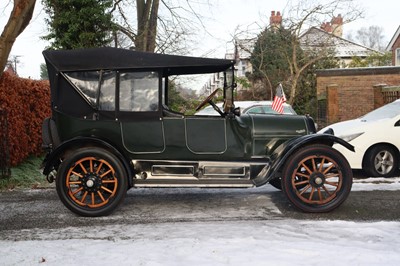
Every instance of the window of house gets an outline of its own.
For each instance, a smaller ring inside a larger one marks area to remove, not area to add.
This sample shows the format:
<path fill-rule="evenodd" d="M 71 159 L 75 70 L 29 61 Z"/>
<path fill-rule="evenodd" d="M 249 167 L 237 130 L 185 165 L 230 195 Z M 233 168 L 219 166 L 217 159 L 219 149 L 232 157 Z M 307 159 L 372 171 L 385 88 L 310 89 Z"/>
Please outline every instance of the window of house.
<path fill-rule="evenodd" d="M 395 64 L 396 66 L 400 66 L 400 48 L 397 48 L 395 54 L 396 58 L 395 59 Z"/>

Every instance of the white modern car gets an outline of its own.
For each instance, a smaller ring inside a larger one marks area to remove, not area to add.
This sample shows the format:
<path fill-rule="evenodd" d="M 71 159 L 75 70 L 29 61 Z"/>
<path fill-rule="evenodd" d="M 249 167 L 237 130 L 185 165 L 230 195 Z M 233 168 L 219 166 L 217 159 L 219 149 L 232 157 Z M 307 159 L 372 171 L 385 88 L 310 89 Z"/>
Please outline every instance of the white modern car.
<path fill-rule="evenodd" d="M 239 107 L 242 114 L 248 113 L 255 114 L 279 114 L 272 109 L 272 101 L 235 101 L 235 107 Z M 194 114 L 196 115 L 219 116 L 220 114 L 214 110 L 213 106 L 208 106 Z M 296 115 L 296 113 L 290 104 L 285 103 L 283 104 L 284 110 L 283 114 Z M 215 104 L 222 110 L 223 103 L 222 102 Z"/>
<path fill-rule="evenodd" d="M 363 169 L 366 174 L 370 176 L 375 176 L 386 177 L 393 176 L 399 170 L 400 144 L 400 99 L 399 99 L 356 119 L 333 124 L 320 130 L 318 133 L 324 133 L 333 134 L 347 141 L 355 147 L 355 153 L 337 145 L 333 146 L 342 153 L 349 161 L 351 168 L 356 169 Z"/>

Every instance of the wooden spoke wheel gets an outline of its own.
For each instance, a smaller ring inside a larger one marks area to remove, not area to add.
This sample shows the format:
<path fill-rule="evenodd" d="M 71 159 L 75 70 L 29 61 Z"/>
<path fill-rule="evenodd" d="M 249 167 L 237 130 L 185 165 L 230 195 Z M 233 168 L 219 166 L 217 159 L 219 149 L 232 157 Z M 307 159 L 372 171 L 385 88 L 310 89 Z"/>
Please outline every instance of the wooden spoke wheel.
<path fill-rule="evenodd" d="M 304 211 L 311 212 L 325 212 L 333 210 L 341 204 L 347 197 L 351 189 L 352 181 L 352 172 L 347 161 L 339 152 L 328 146 L 320 145 L 305 147 L 292 155 L 284 168 L 282 179 L 282 189 L 285 193 L 290 201 L 298 208 Z"/>
<path fill-rule="evenodd" d="M 84 148 L 78 150 L 71 156 L 66 158 L 61 165 L 56 180 L 57 191 L 61 200 L 67 208 L 76 213 L 83 216 L 99 216 L 108 214 L 113 211 L 116 207 L 124 198 L 127 188 L 126 174 L 118 159 L 112 154 L 105 150 L 98 148 Z"/>

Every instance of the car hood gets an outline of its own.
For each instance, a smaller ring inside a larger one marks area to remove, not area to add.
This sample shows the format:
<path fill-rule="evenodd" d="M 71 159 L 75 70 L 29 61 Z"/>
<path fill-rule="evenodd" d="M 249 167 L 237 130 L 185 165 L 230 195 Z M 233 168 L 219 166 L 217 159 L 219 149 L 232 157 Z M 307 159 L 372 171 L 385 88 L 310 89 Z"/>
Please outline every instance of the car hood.
<path fill-rule="evenodd" d="M 373 128 L 386 121 L 388 121 L 391 119 L 383 119 L 375 121 L 366 121 L 361 118 L 357 118 L 359 119 L 350 120 L 337 123 L 328 126 L 317 132 L 320 133 L 325 133 L 327 130 L 332 129 L 335 136 L 341 137 L 357 133 L 361 133 L 367 131 L 371 128 Z"/>

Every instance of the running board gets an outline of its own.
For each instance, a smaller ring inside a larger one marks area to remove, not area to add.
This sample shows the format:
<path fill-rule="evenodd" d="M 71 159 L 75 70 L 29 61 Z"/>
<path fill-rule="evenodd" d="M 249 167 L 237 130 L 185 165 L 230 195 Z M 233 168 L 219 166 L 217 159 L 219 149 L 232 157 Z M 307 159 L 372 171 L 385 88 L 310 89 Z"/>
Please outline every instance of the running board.
<path fill-rule="evenodd" d="M 254 184 L 252 180 L 268 163 L 265 158 L 255 161 L 178 161 L 150 160 L 133 160 L 132 163 L 135 171 L 135 175 L 133 181 L 133 185 L 137 187 L 253 187 Z"/>
<path fill-rule="evenodd" d="M 245 180 L 182 180 L 176 179 L 164 180 L 166 179 L 160 180 L 140 180 L 136 179 L 134 182 L 134 187 L 181 187 L 205 188 L 249 188 L 254 187 L 253 181 Z"/>

